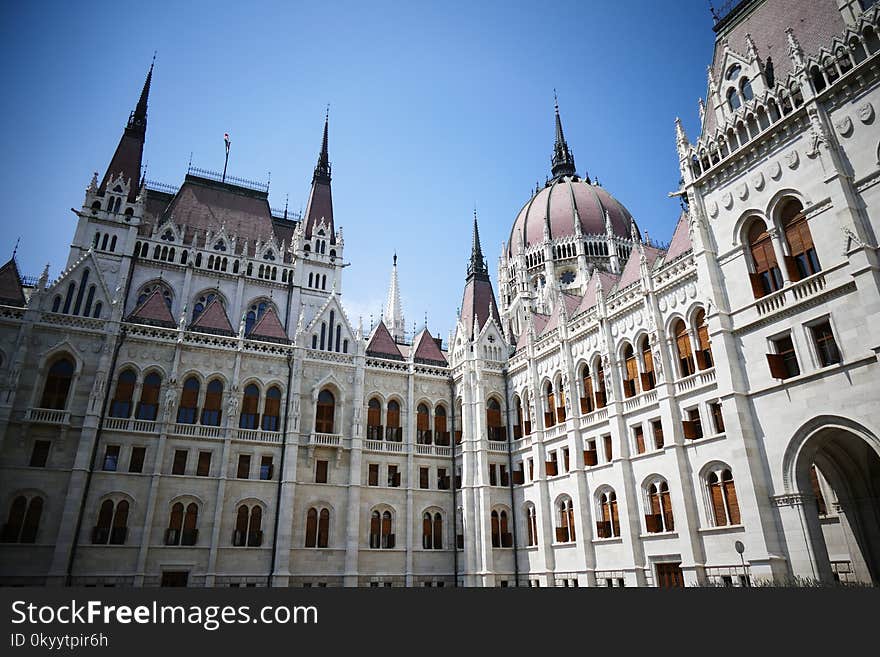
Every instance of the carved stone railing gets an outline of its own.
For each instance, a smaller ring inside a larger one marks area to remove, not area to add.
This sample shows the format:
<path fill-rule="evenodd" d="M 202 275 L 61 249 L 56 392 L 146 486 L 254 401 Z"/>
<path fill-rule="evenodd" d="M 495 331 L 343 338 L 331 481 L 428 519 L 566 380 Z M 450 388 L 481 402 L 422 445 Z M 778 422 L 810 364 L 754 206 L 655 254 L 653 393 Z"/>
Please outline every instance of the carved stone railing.
<path fill-rule="evenodd" d="M 31 407 L 27 409 L 24 420 L 27 422 L 43 424 L 66 425 L 70 425 L 70 412 L 65 410 L 49 409 Z"/>
<path fill-rule="evenodd" d="M 154 421 L 130 418 L 105 417 L 102 427 L 106 430 L 141 433 L 156 433 L 158 424 Z"/>
<path fill-rule="evenodd" d="M 675 385 L 676 389 L 676 394 L 680 394 L 688 392 L 713 384 L 716 378 L 714 367 L 700 371 L 694 374 L 676 381 Z"/>
<path fill-rule="evenodd" d="M 175 423 L 170 433 L 177 435 L 205 439 L 224 439 L 224 428 L 217 426 L 208 426 L 196 424 Z"/>
<path fill-rule="evenodd" d="M 233 435 L 235 439 L 244 441 L 261 442 L 279 444 L 283 442 L 283 436 L 282 432 L 253 429 L 244 429 L 240 428 L 235 430 Z"/>

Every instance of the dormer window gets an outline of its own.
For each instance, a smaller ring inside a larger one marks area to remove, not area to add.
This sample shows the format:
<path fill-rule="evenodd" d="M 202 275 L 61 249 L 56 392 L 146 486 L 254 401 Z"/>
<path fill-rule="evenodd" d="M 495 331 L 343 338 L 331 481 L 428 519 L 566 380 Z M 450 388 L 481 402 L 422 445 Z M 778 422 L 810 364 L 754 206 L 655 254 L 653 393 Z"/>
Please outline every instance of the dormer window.
<path fill-rule="evenodd" d="M 726 75 L 726 79 L 730 81 L 735 81 L 741 73 L 741 69 L 740 65 L 734 63 L 728 70 Z"/>
<path fill-rule="evenodd" d="M 218 251 L 225 252 L 227 249 L 225 242 L 222 240 L 218 240 L 215 244 L 213 248 Z"/>

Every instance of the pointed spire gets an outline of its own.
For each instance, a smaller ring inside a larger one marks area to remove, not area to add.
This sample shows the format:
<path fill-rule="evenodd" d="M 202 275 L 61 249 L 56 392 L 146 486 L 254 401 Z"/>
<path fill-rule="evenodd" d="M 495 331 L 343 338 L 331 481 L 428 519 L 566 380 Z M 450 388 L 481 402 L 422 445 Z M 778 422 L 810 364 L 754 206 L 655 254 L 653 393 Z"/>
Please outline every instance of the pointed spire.
<path fill-rule="evenodd" d="M 404 338 L 404 330 L 405 324 L 400 295 L 397 268 L 397 253 L 393 254 L 393 263 L 387 298 L 383 314 L 384 320 L 392 336 L 396 342 L 403 342 Z"/>
<path fill-rule="evenodd" d="M 675 123 L 675 131 L 677 148 L 680 158 L 684 157 L 687 152 L 687 148 L 690 146 L 689 141 L 681 122 L 680 118 L 676 116 Z"/>
<path fill-rule="evenodd" d="M 130 116 L 128 124 L 128 129 L 136 129 L 145 134 L 146 130 L 147 108 L 153 70 L 155 62 L 155 54 L 154 52 L 153 60 L 145 80 L 139 100 L 135 109 Z"/>
<path fill-rule="evenodd" d="M 331 167 L 329 159 L 328 150 L 329 104 L 325 116 L 322 144 L 313 176 L 311 190 L 305 215 L 305 238 L 311 240 L 314 228 L 322 221 L 326 224 L 328 237 L 331 244 L 336 244 L 336 235 L 333 220 L 333 209 L 331 187 Z"/>
<path fill-rule="evenodd" d="M 322 146 L 315 169 L 313 177 L 313 181 L 320 180 L 330 184 L 331 170 L 329 159 L 328 148 L 329 108 L 329 103 L 325 113 L 325 123 L 323 131 Z"/>
<path fill-rule="evenodd" d="M 793 28 L 789 27 L 785 30 L 787 37 L 789 55 L 795 70 L 800 69 L 804 64 L 804 52 L 794 33 Z"/>
<path fill-rule="evenodd" d="M 556 93 L 554 89 L 555 124 L 556 132 L 553 156 L 551 162 L 551 172 L 554 178 L 556 178 L 566 175 L 575 175 L 576 173 L 573 154 L 565 141 Z"/>
<path fill-rule="evenodd" d="M 481 248 L 478 226 L 476 209 L 474 211 L 473 233 L 472 242 L 472 251 L 470 261 L 468 265 L 467 272 L 468 278 L 480 276 L 488 279 L 488 269 L 485 262 Z"/>

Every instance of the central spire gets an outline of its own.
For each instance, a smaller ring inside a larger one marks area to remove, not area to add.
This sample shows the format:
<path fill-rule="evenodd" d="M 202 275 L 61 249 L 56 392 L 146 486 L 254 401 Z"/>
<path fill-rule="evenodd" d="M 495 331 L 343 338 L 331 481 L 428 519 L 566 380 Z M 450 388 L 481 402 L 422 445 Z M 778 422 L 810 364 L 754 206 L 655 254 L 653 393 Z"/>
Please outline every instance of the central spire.
<path fill-rule="evenodd" d="M 474 210 L 473 236 L 472 241 L 472 251 L 470 260 L 467 269 L 467 273 L 468 279 L 477 276 L 488 279 L 488 270 L 482 253 L 479 235 L 476 210 Z"/>
<path fill-rule="evenodd" d="M 404 318 L 399 288 L 397 268 L 397 256 L 395 252 L 393 259 L 393 264 L 387 299 L 383 315 L 383 319 L 392 336 L 396 342 L 403 342 L 404 338 Z"/>
<path fill-rule="evenodd" d="M 333 213 L 331 186 L 331 169 L 328 151 L 329 105 L 325 115 L 325 122 L 323 130 L 322 144 L 313 176 L 311 190 L 305 215 L 305 239 L 311 239 L 314 231 L 320 232 L 319 226 L 323 223 L 325 234 L 333 245 L 336 241 Z"/>
<path fill-rule="evenodd" d="M 329 116 L 329 104 L 325 114 L 325 123 L 323 133 L 322 146 L 314 172 L 313 177 L 313 182 L 317 181 L 329 184 L 331 179 L 331 170 L 328 152 L 328 138 Z"/>
<path fill-rule="evenodd" d="M 565 139 L 559 109 L 558 100 L 554 89 L 555 125 L 556 133 L 555 138 L 554 151 L 551 163 L 551 170 L 553 178 L 557 178 L 565 175 L 576 176 L 576 172 L 573 154 L 569 148 Z"/>

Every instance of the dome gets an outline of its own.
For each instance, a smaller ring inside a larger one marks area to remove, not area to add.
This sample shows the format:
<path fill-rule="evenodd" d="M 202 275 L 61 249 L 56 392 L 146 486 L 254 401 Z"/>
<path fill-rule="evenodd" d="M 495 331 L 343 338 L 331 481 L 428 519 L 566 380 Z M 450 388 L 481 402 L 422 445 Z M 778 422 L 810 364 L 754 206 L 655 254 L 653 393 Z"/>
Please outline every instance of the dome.
<path fill-rule="evenodd" d="M 609 215 L 613 235 L 627 240 L 631 239 L 631 224 L 634 220 L 626 208 L 602 187 L 574 176 L 561 176 L 533 196 L 520 211 L 514 223 L 508 243 L 508 256 L 513 256 L 522 244 L 523 251 L 544 240 L 544 226 L 548 224 L 550 240 L 576 235 L 575 221 L 580 221 L 580 230 L 583 235 L 606 235 L 605 212 Z"/>

